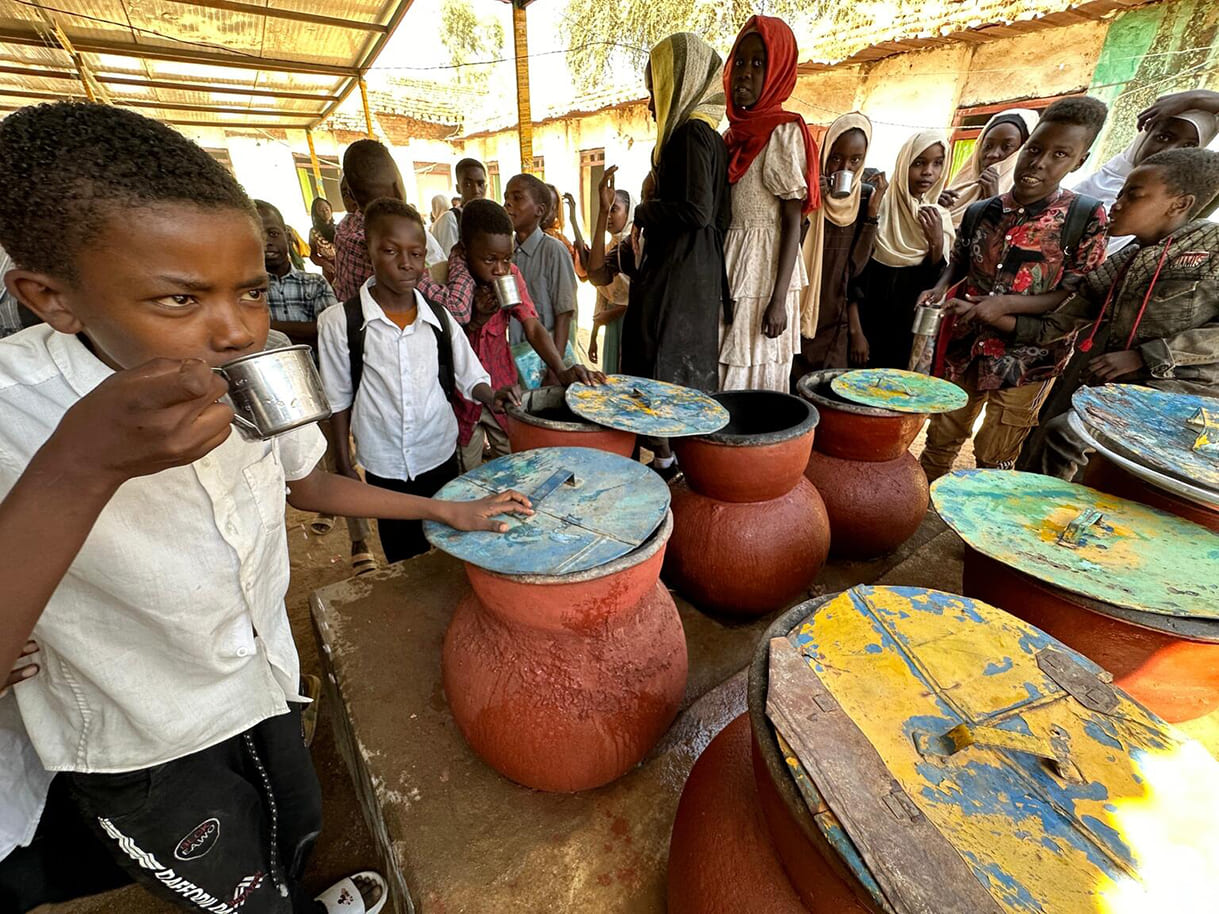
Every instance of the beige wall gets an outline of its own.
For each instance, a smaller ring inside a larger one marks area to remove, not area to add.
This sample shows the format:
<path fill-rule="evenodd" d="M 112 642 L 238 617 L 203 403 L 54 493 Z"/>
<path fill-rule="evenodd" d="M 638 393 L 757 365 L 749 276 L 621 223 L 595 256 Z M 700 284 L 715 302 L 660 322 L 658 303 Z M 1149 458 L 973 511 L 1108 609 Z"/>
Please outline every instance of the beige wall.
<path fill-rule="evenodd" d="M 1089 85 L 1108 30 L 1108 22 L 1083 22 L 1078 24 L 1055 29 L 1049 29 L 1001 41 L 978 45 L 974 53 L 961 93 L 961 105 L 984 105 L 999 100 L 1054 96 L 1083 90 Z"/>

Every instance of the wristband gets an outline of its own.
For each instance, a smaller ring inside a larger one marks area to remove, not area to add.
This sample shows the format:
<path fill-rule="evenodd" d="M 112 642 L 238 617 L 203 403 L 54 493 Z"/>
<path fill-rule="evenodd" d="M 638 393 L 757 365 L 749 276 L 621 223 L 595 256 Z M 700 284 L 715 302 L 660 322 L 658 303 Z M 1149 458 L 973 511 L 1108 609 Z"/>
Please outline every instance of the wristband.
<path fill-rule="evenodd" d="M 862 221 L 866 225 L 878 225 L 878 217 L 867 217 Z"/>

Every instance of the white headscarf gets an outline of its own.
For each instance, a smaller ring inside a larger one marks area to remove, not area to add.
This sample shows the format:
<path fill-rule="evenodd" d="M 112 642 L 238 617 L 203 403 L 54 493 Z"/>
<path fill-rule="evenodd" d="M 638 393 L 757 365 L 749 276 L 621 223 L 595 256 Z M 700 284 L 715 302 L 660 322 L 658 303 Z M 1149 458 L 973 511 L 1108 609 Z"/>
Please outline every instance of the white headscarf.
<path fill-rule="evenodd" d="M 910 193 L 908 175 L 912 162 L 925 151 L 938 144 L 944 148 L 946 158 L 950 143 L 945 134 L 938 130 L 921 130 L 908 139 L 899 152 L 888 191 L 881 202 L 878 217 L 878 227 L 873 259 L 883 264 L 894 267 L 905 267 L 918 265 L 924 261 L 929 251 L 928 243 L 918 221 L 918 212 L 922 206 L 934 206 L 941 218 L 944 228 L 944 252 L 950 251 L 956 234 L 949 212 L 937 203 L 947 181 L 947 166 L 933 187 L 923 196 L 917 197 Z"/>
<path fill-rule="evenodd" d="M 1040 116 L 1028 109 L 1013 108 L 996 113 L 983 128 L 969 156 L 962 165 L 949 189 L 959 193 L 957 201 L 950 209 L 953 225 L 959 226 L 968 207 L 980 198 L 981 190 L 978 181 L 984 169 L 981 159 L 982 146 L 987 134 L 1001 117 L 1007 124 L 1014 115 L 1021 120 L 1025 127 L 1025 141 L 1035 128 Z M 999 174 L 998 193 L 1002 194 L 1011 190 L 1014 182 L 1014 171 L 1017 163 L 1018 149 L 995 166 Z"/>

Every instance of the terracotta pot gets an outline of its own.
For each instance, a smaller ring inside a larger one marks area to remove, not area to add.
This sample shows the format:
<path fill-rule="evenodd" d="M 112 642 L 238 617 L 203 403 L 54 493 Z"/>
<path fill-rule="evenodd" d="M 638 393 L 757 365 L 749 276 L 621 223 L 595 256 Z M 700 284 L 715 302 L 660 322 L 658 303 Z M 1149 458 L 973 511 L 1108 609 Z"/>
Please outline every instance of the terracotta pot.
<path fill-rule="evenodd" d="M 750 725 L 746 715 L 739 716 L 717 735 L 699 757 L 683 789 L 669 846 L 667 911 L 673 914 L 807 914 L 783 870 L 759 808 L 752 761 Z"/>
<path fill-rule="evenodd" d="M 664 578 L 699 608 L 735 615 L 759 615 L 779 609 L 798 597 L 810 586 L 827 558 L 831 531 L 822 499 L 813 485 L 801 476 L 789 493 L 765 502 L 741 503 L 720 501 L 695 492 L 683 480 L 671 485 L 674 531 L 664 566 Z"/>
<path fill-rule="evenodd" d="M 822 495 L 832 532 L 831 551 L 837 556 L 854 559 L 870 558 L 892 552 L 913 535 L 920 526 L 930 502 L 928 481 L 917 460 L 907 451 L 893 460 L 878 462 L 839 459 L 813 450 L 804 473 Z"/>
<path fill-rule="evenodd" d="M 870 896 L 818 829 L 781 753 L 765 711 L 769 669 L 769 643 L 772 638 L 786 636 L 809 615 L 809 604 L 801 604 L 779 617 L 759 641 L 749 672 L 748 703 L 756 795 L 774 847 L 790 883 L 806 910 L 820 914 L 870 914 L 875 910 L 868 900 Z M 827 597 L 817 603 L 829 602 Z"/>
<path fill-rule="evenodd" d="M 1215 532 L 1219 532 L 1219 512 L 1187 500 L 1142 480 L 1098 453 L 1092 454 L 1085 472 L 1084 484 L 1103 492 L 1131 500 L 1175 514 Z"/>
<path fill-rule="evenodd" d="M 1219 708 L 1219 645 L 1147 628 L 1098 611 L 1105 606 L 1040 581 L 967 547 L 964 565 L 964 594 L 1001 608 L 1039 628 L 1093 660 L 1114 675 L 1114 684 L 1169 723 L 1182 723 L 1204 717 Z"/>
<path fill-rule="evenodd" d="M 586 572 L 555 576 L 504 576 L 466 567 L 474 589 L 459 602 L 445 637 L 442 660 L 444 686 L 454 718 L 472 749 L 498 772 L 526 786 L 547 791 L 578 791 L 607 784 L 633 768 L 660 738 L 674 718 L 684 694 L 687 674 L 686 641 L 676 605 L 657 577 L 673 525 L 667 516 L 661 528 L 642 546 L 622 558 Z"/>
<path fill-rule="evenodd" d="M 510 448 L 513 453 L 541 447 L 584 447 L 598 449 L 628 457 L 632 455 L 635 445 L 635 433 L 610 429 L 587 421 L 578 416 L 567 407 L 564 397 L 564 388 L 555 386 L 523 392 L 521 406 L 509 405 L 506 410 L 506 422 Z"/>
<path fill-rule="evenodd" d="M 730 414 L 729 424 L 713 435 L 675 439 L 672 446 L 691 489 L 711 498 L 736 503 L 767 501 L 783 495 L 795 486 L 807 462 L 818 421 L 817 409 L 797 397 L 773 391 L 745 390 L 723 392 L 712 395 Z"/>
<path fill-rule="evenodd" d="M 804 376 L 796 385 L 800 396 L 817 407 L 820 419 L 815 447 L 818 451 L 840 459 L 876 462 L 895 460 L 907 451 L 918 435 L 927 419 L 925 415 L 896 412 L 852 403 L 832 391 L 831 381 L 846 371 L 837 369 L 814 372 Z"/>

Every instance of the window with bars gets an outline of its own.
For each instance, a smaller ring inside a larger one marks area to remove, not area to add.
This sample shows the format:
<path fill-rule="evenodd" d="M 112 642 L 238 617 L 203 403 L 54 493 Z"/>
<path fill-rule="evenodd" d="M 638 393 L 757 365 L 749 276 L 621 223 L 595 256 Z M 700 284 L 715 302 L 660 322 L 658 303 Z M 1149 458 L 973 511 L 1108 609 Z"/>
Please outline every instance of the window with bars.
<path fill-rule="evenodd" d="M 336 164 L 324 161 L 319 161 L 319 169 L 322 179 L 321 186 L 317 183 L 310 156 L 294 152 L 293 157 L 302 193 L 302 197 L 306 210 L 311 207 L 314 199 L 319 196 L 325 197 L 335 211 L 343 211 L 343 206 L 340 189 L 341 171 Z"/>
<path fill-rule="evenodd" d="M 503 200 L 500 169 L 497 161 L 489 161 L 485 163 L 487 178 L 487 198 L 502 204 Z"/>
<path fill-rule="evenodd" d="M 595 211 L 598 206 L 598 188 L 605 171 L 605 148 L 580 150 L 580 185 L 582 209 L 584 221 L 584 231 L 587 236 L 591 236 L 592 227 L 596 217 Z"/>

